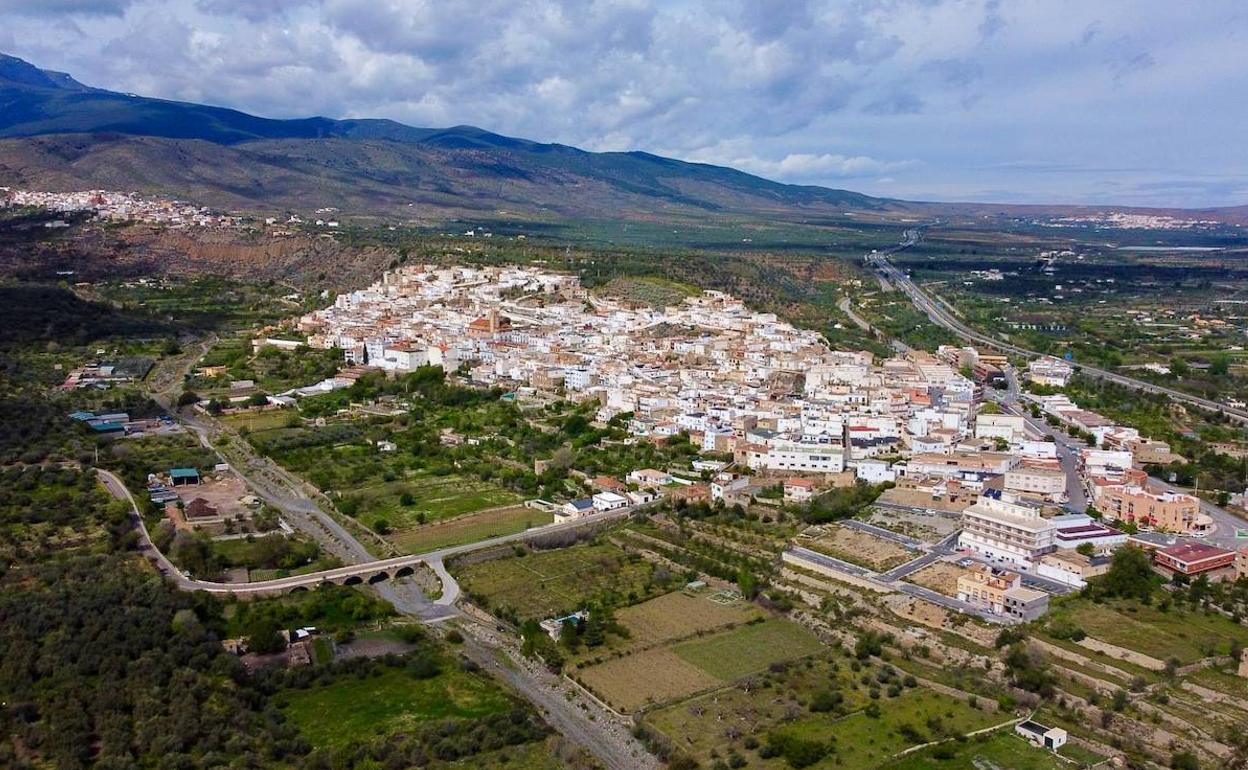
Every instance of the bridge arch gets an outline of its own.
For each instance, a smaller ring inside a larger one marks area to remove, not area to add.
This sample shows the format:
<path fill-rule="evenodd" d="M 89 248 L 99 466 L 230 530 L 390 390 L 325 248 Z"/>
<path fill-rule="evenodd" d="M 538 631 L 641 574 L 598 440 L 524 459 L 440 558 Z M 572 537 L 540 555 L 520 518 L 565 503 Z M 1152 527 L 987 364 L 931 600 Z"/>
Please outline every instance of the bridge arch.
<path fill-rule="evenodd" d="M 402 578 L 411 576 L 415 573 L 415 569 L 413 565 L 406 565 L 399 568 L 394 574 L 394 578 Z"/>
<path fill-rule="evenodd" d="M 342 585 L 359 585 L 364 582 L 363 578 L 359 575 L 350 575 L 343 581 Z"/>
<path fill-rule="evenodd" d="M 373 575 L 368 578 L 368 584 L 373 585 L 390 580 L 390 574 L 384 570 Z"/>

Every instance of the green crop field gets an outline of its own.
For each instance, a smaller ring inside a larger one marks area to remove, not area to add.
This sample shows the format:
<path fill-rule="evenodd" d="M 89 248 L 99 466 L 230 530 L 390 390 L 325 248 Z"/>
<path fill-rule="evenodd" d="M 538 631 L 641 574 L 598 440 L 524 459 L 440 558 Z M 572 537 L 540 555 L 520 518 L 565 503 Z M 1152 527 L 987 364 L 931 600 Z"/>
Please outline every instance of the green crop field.
<path fill-rule="evenodd" d="M 426 522 L 433 522 L 485 509 L 514 505 L 522 500 L 520 496 L 493 483 L 457 476 L 432 476 L 418 475 L 413 478 L 364 486 L 344 495 L 359 502 L 359 519 L 374 528 L 380 520 L 385 520 L 393 531 L 411 530 Z M 403 494 L 411 495 L 411 505 L 402 505 Z"/>
<path fill-rule="evenodd" d="M 649 563 L 630 557 L 613 545 L 585 545 L 560 550 L 537 552 L 521 557 L 512 556 L 464 566 L 454 570 L 468 595 L 484 600 L 490 610 L 501 610 L 521 619 L 538 619 L 583 608 L 586 603 L 599 599 L 611 599 L 618 604 L 627 603 L 630 596 L 635 601 L 646 594 L 653 568 Z"/>
<path fill-rule="evenodd" d="M 268 409 L 260 411 L 250 411 L 221 416 L 222 422 L 237 430 L 245 429 L 249 431 L 262 431 L 287 427 L 293 424 L 297 425 L 299 421 L 298 414 L 292 410 L 280 409 Z"/>
<path fill-rule="evenodd" d="M 401 669 L 392 669 L 363 679 L 345 678 L 326 686 L 281 694 L 282 710 L 291 723 L 316 747 L 333 747 L 344 746 L 355 740 L 398 733 L 412 723 L 434 719 L 462 718 L 470 719 L 504 711 L 511 706 L 510 700 L 486 678 L 452 669 L 430 679 L 417 679 Z"/>
<path fill-rule="evenodd" d="M 405 553 L 420 553 L 523 531 L 532 527 L 547 525 L 553 522 L 553 514 L 522 506 L 513 506 L 482 511 L 439 522 L 397 532 L 387 538 Z"/>
<path fill-rule="evenodd" d="M 731 681 L 766 668 L 773 663 L 792 659 L 819 652 L 823 647 L 812 634 L 796 624 L 786 620 L 775 619 L 760 623 L 746 625 L 727 632 L 676 645 L 673 649 L 679 657 L 711 675 L 726 682 Z"/>

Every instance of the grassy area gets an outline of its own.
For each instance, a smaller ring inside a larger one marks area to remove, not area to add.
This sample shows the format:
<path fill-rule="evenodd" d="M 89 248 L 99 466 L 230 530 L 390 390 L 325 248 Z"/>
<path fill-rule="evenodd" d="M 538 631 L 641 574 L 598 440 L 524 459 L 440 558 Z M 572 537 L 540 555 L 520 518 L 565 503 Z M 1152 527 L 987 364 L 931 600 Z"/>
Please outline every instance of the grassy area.
<path fill-rule="evenodd" d="M 746 625 L 724 633 L 676 645 L 673 650 L 679 657 L 720 680 L 731 681 L 766 668 L 771 664 L 812 654 L 822 649 L 822 645 L 812 634 L 796 624 L 786 620 L 775 619 L 760 623 Z"/>
<path fill-rule="evenodd" d="M 738 681 L 734 686 L 719 689 L 646 713 L 644 723 L 705 767 L 719 758 L 741 757 L 749 767 L 782 770 L 792 767 L 782 748 L 787 743 L 808 743 L 817 748 L 814 768 L 877 768 L 908 747 L 963 734 L 1007 721 L 1010 715 L 995 713 L 995 704 L 982 701 L 978 708 L 956 699 L 906 683 L 904 674 L 891 665 L 864 663 L 850 658 L 845 652 L 825 648 L 823 653 L 781 668 L 771 668 Z M 1013 765 L 1001 764 L 996 770 L 1005 770 Z"/>
<path fill-rule="evenodd" d="M 1195 672 L 1187 678 L 1195 684 L 1213 690 L 1242 698 L 1248 703 L 1248 679 L 1238 676 L 1233 665 L 1229 670 L 1208 668 Z"/>
<path fill-rule="evenodd" d="M 663 278 L 652 276 L 643 277 L 624 277 L 614 278 L 600 289 L 601 293 L 612 296 L 617 296 L 627 301 L 651 307 L 663 307 L 680 303 L 684 298 L 701 294 L 699 288 Z"/>
<path fill-rule="evenodd" d="M 331 748 L 345 746 L 356 740 L 399 733 L 414 723 L 427 720 L 455 718 L 472 719 L 507 710 L 511 705 L 507 697 L 485 678 L 452 669 L 430 679 L 418 679 L 402 669 L 390 669 L 363 679 L 343 679 L 326 686 L 284 693 L 281 697 L 283 713 L 313 746 Z"/>
<path fill-rule="evenodd" d="M 469 514 L 459 517 L 398 532 L 387 538 L 405 553 L 419 553 L 523 531 L 529 528 L 553 523 L 553 514 L 522 506 L 513 506 Z"/>
<path fill-rule="evenodd" d="M 484 768 L 491 770 L 566 770 L 570 766 L 561 760 L 554 750 L 553 741 L 526 744 L 483 753 L 464 760 L 451 763 L 448 767 L 466 770 L 480 770 Z"/>
<path fill-rule="evenodd" d="M 582 546 L 509 557 L 468 565 L 454 570 L 465 592 L 494 611 L 520 619 L 539 619 L 581 609 L 589 602 L 602 599 L 618 605 L 636 602 L 655 588 L 651 583 L 652 565 L 638 558 L 631 557 L 615 546 L 604 544 Z"/>
<path fill-rule="evenodd" d="M 1012 770 L 1068 770 L 1072 766 L 1051 752 L 1033 747 L 1009 728 L 981 736 L 977 736 L 967 741 L 949 744 L 957 748 L 954 757 L 939 758 L 935 747 L 916 752 L 896 761 L 883 765 L 890 770 L 929 770 L 936 767 L 945 770 L 982 770 L 987 767 L 1008 768 Z M 1083 763 L 1083 756 L 1071 759 Z"/>
<path fill-rule="evenodd" d="M 1248 646 L 1248 628 L 1235 623 L 1223 615 L 1171 608 L 1164 611 L 1155 606 L 1146 606 L 1133 602 L 1114 602 L 1099 604 L 1080 599 L 1061 604 L 1053 616 L 1054 621 L 1067 620 L 1085 631 L 1090 637 L 1164 661 L 1175 658 L 1184 663 L 1190 663 L 1212 654 L 1227 654 L 1233 641 Z"/>
<path fill-rule="evenodd" d="M 428 522 L 434 522 L 481 510 L 508 506 L 521 502 L 520 496 L 493 483 L 455 475 L 441 476 L 416 474 L 409 478 L 361 487 L 344 495 L 347 499 L 357 501 L 359 508 L 358 518 L 368 526 L 375 528 L 383 521 L 395 532 L 414 529 Z"/>
<path fill-rule="evenodd" d="M 297 413 L 287 409 L 268 409 L 260 411 L 249 411 L 228 415 L 224 415 L 220 418 L 222 422 L 236 430 L 261 431 L 287 427 L 293 424 L 299 424 L 299 419 Z"/>
<path fill-rule="evenodd" d="M 776 736 L 826 742 L 832 746 L 833 753 L 818 766 L 854 769 L 878 768 L 899 752 L 911 746 L 938 739 L 967 733 L 1006 721 L 1005 717 L 975 709 L 962 702 L 929 690 L 913 690 L 881 706 L 879 717 L 870 716 L 863 710 L 836 721 L 817 716 L 804 718 L 772 731 Z"/>

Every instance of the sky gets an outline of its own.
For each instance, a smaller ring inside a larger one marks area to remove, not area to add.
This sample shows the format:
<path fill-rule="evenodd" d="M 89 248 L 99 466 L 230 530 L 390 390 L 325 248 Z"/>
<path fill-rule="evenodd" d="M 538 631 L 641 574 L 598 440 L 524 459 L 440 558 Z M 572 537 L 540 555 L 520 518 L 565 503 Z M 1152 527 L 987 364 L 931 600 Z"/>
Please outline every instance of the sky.
<path fill-rule="evenodd" d="M 384 117 L 419 126 L 475 125 L 498 133 L 596 150 L 641 150 L 681 159 L 727 165 L 775 179 L 916 200 L 1077 203 L 1198 207 L 1248 204 L 1248 9 L 1243 0 L 830 0 L 636 0 L 561 2 L 547 0 L 0 0 L 0 50 L 98 87 L 235 108 L 270 117 Z"/>

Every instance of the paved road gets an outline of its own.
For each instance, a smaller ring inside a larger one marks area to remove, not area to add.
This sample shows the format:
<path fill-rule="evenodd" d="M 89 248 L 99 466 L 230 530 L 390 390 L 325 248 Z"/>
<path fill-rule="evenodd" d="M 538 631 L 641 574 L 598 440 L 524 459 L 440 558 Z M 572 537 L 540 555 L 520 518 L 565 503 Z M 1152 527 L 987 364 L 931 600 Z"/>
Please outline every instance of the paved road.
<path fill-rule="evenodd" d="M 873 335 L 879 334 L 884 337 L 883 332 L 875 328 L 866 320 L 853 311 L 850 297 L 847 296 L 842 298 L 838 304 L 838 308 L 857 326 L 864 331 Z M 892 339 L 890 343 L 894 349 L 900 353 L 906 353 L 910 351 L 910 347 L 898 339 Z"/>
<path fill-rule="evenodd" d="M 899 579 L 887 577 L 890 573 L 880 574 L 866 568 L 798 546 L 791 546 L 790 552 L 826 568 L 874 583 L 884 589 L 896 591 L 918 598 L 923 599 L 943 607 L 978 617 L 995 624 L 1007 624 L 1013 621 L 1009 618 L 997 615 L 969 603 Z M 926 564 L 941 558 L 944 554 L 932 552 L 919 558 L 930 559 Z"/>
<path fill-rule="evenodd" d="M 1201 511 L 1210 517 L 1214 523 L 1213 529 L 1202 538 L 1189 538 L 1231 549 L 1237 549 L 1248 544 L 1248 537 L 1239 537 L 1240 531 L 1248 536 L 1248 521 L 1202 498 L 1200 502 Z M 1179 487 L 1156 477 L 1151 477 L 1153 485 L 1167 491 L 1192 495 L 1192 490 Z"/>
<path fill-rule="evenodd" d="M 946 306 L 923 292 L 905 273 L 894 266 L 887 258 L 891 254 L 914 243 L 909 236 L 902 246 L 883 252 L 869 254 L 866 258 L 867 263 L 881 272 L 906 294 L 913 304 L 934 323 L 947 329 L 965 340 L 996 348 L 1005 352 L 1031 358 L 1040 357 L 1041 353 L 1002 341 L 996 338 L 972 329 L 953 315 Z M 1080 365 L 1078 371 L 1089 376 L 1133 388 L 1140 391 L 1168 396 L 1174 400 L 1224 414 L 1238 421 L 1248 423 L 1248 410 L 1239 409 L 1207 399 L 1089 365 Z"/>
<path fill-rule="evenodd" d="M 1002 405 L 1005 411 L 1023 417 L 1026 427 L 1037 437 L 1052 435 L 1054 439 L 1057 458 L 1065 475 L 1066 485 L 1067 509 L 1077 513 L 1085 513 L 1089 505 L 1086 488 L 1082 480 L 1079 466 L 1081 450 L 1087 447 L 1085 442 L 1070 438 L 1062 428 L 1050 428 L 1047 424 L 1033 418 L 1028 410 L 1016 402 L 1016 395 L 1014 400 L 1003 400 Z"/>
<path fill-rule="evenodd" d="M 571 521 L 532 528 L 519 532 L 423 553 L 362 562 L 308 574 L 248 583 L 229 584 L 188 578 L 171 564 L 153 543 L 132 493 L 116 475 L 104 469 L 97 469 L 106 487 L 115 498 L 128 500 L 131 505 L 131 514 L 137 525 L 145 552 L 155 556 L 161 569 L 183 590 L 236 595 L 280 593 L 298 587 L 314 586 L 322 582 L 356 576 L 365 576 L 421 563 L 429 564 L 443 582 L 443 594 L 434 603 L 450 607 L 461 594 L 458 584 L 445 568 L 445 560 L 458 555 L 516 541 L 572 530 L 625 518 L 637 509 L 633 507 L 591 514 Z"/>
<path fill-rule="evenodd" d="M 916 572 L 948 555 L 955 553 L 957 540 L 960 534 L 960 530 L 948 535 L 940 541 L 928 552 L 881 575 L 882 579 L 889 581 L 896 581 Z"/>
<path fill-rule="evenodd" d="M 464 650 L 479 664 L 512 686 L 520 695 L 537 705 L 550 725 L 602 763 L 609 770 L 652 770 L 659 764 L 631 734 L 629 727 L 595 705 L 560 687 L 560 678 L 544 674 L 479 623 L 468 621 L 454 603 L 461 593 L 458 585 L 445 569 L 443 559 L 449 549 L 422 555 L 443 582 L 443 595 L 433 602 L 408 578 L 375 584 L 371 587 L 400 612 L 430 624 L 458 617 L 465 632 Z M 287 520 L 313 537 L 328 551 L 351 563 L 372 561 L 371 553 L 304 491 L 302 483 L 267 458 L 255 456 L 242 438 L 234 436 L 235 446 L 244 456 L 246 468 L 231 466 L 248 481 L 254 491 L 283 512 Z M 109 474 L 102 476 L 112 492 L 129 500 L 148 554 L 161 572 L 174 579 L 185 578 L 152 544 L 132 496 L 119 479 Z M 182 420 L 195 430 L 202 444 L 227 460 L 211 443 L 210 427 L 184 415 Z M 177 387 L 171 385 L 154 396 L 170 412 Z"/>
<path fill-rule="evenodd" d="M 1032 418 L 1026 409 L 1015 403 L 1005 407 L 1013 413 L 1023 416 L 1029 429 L 1038 435 L 1052 434 L 1055 440 L 1059 460 L 1067 476 L 1068 507 L 1075 512 L 1084 513 L 1090 505 L 1086 488 L 1082 482 L 1078 466 L 1080 451 L 1087 446 L 1084 442 L 1071 438 L 1060 428 L 1051 428 L 1046 424 Z M 1248 521 L 1209 501 L 1200 499 L 1201 511 L 1210 517 L 1214 523 L 1213 529 L 1199 541 L 1233 549 L 1248 545 L 1248 537 L 1239 537 L 1240 532 L 1248 533 Z M 1152 486 L 1171 492 L 1191 494 L 1191 490 L 1183 489 L 1154 476 L 1150 477 Z"/>
<path fill-rule="evenodd" d="M 830 569 L 860 578 L 870 579 L 878 577 L 875 571 L 799 546 L 790 546 L 790 551 L 805 559 Z"/>

